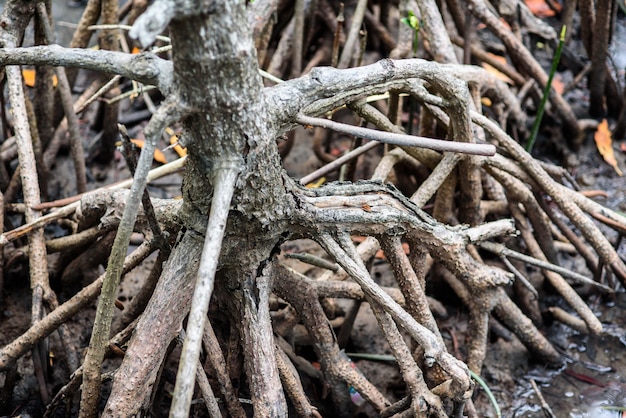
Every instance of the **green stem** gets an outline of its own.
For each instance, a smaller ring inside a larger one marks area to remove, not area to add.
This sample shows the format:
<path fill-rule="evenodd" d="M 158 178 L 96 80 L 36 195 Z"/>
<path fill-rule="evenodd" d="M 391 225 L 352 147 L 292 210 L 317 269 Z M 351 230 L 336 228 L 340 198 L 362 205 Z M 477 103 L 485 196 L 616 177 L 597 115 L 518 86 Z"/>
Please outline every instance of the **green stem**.
<path fill-rule="evenodd" d="M 494 408 L 496 415 L 496 417 L 500 418 L 502 416 L 500 408 L 495 397 L 486 383 L 480 376 L 470 370 L 469 369 L 470 376 L 484 389 L 487 396 L 489 400 Z"/>
<path fill-rule="evenodd" d="M 550 93 L 552 81 L 558 65 L 565 40 L 566 26 L 564 25 L 561 30 L 559 41 L 552 63 L 552 65 L 548 80 L 544 90 L 542 99 L 534 123 L 528 143 L 526 147 L 527 152 L 531 153 L 538 134 L 539 127 L 541 123 L 545 108 L 546 103 Z"/>

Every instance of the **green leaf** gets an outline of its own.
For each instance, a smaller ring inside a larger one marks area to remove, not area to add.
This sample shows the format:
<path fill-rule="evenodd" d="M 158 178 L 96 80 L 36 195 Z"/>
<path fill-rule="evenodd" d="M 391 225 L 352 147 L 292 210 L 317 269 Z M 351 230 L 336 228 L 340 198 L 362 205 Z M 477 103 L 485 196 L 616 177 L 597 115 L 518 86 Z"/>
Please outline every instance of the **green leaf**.
<path fill-rule="evenodd" d="M 418 31 L 420 27 L 420 23 L 419 20 L 415 14 L 411 11 L 408 11 L 408 16 L 401 19 L 401 22 L 412 28 L 414 31 Z"/>

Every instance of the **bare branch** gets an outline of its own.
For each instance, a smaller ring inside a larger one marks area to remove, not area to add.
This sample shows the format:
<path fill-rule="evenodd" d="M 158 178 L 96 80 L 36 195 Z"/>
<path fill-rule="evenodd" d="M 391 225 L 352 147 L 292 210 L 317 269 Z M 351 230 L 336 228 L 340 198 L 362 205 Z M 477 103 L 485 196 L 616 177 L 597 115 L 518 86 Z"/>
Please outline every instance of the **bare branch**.
<path fill-rule="evenodd" d="M 45 65 L 82 68 L 112 74 L 117 74 L 150 85 L 155 85 L 165 94 L 169 93 L 172 80 L 172 63 L 148 52 L 133 55 L 114 51 L 68 48 L 57 45 L 50 45 L 46 46 L 37 46 L 25 48 L 0 48 L 0 65 Z"/>
<path fill-rule="evenodd" d="M 555 272 L 561 275 L 572 279 L 581 283 L 588 284 L 599 288 L 606 292 L 614 293 L 614 290 L 607 286 L 592 280 L 580 274 L 551 263 L 540 260 L 507 248 L 502 244 L 491 242 L 480 242 L 479 246 L 500 256 L 506 256 L 520 260 L 532 265 Z"/>
<path fill-rule="evenodd" d="M 429 138 L 373 130 L 335 122 L 331 120 L 320 118 L 316 118 L 303 115 L 299 115 L 296 120 L 299 123 L 306 126 L 309 125 L 327 128 L 359 137 L 402 146 L 420 147 L 427 148 L 438 151 L 446 151 L 488 156 L 495 155 L 496 149 L 494 145 L 490 144 L 478 144 L 440 140 Z"/>
<path fill-rule="evenodd" d="M 187 108 L 181 105 L 177 97 L 171 95 L 153 116 L 145 130 L 146 140 L 138 162 L 129 198 L 125 208 L 111 252 L 97 312 L 89 348 L 84 364 L 83 391 L 81 397 L 81 410 L 83 405 L 88 405 L 93 397 L 98 397 L 100 388 L 100 372 L 106 346 L 109 337 L 115 297 L 122 271 L 123 258 L 126 253 L 135 222 L 150 168 L 157 142 L 166 126 L 176 121 L 188 113 Z"/>

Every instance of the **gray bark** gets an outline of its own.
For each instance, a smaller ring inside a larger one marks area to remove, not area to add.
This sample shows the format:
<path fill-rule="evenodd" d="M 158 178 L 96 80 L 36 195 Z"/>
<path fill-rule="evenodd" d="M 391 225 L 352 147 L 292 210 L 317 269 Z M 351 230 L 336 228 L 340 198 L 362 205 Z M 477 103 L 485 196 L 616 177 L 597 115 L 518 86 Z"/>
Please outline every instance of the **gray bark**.
<path fill-rule="evenodd" d="M 218 3 L 212 15 L 189 16 L 183 20 L 173 20 L 170 25 L 173 48 L 173 90 L 187 109 L 192 109 L 192 114 L 183 121 L 185 132 L 182 139 L 189 151 L 183 186 L 184 205 L 179 215 L 186 231 L 180 244 L 176 247 L 153 296 L 139 324 L 124 361 L 117 374 L 104 416 L 129 416 L 136 413 L 150 394 L 157 370 L 169 341 L 164 336 L 174 338 L 189 308 L 191 290 L 197 266 L 189 265 L 200 258 L 201 238 L 206 232 L 206 223 L 213 196 L 214 182 L 213 171 L 223 164 L 239 164 L 242 168 L 236 187 L 222 250 L 216 286 L 225 286 L 242 309 L 238 310 L 244 349 L 245 367 L 251 379 L 250 390 L 255 408 L 255 416 L 285 416 L 287 410 L 275 363 L 266 361 L 274 358 L 274 345 L 267 302 L 271 284 L 265 274 L 258 284 L 261 267 L 283 238 L 281 234 L 292 211 L 293 203 L 285 186 L 275 139 L 278 125 L 265 117 L 265 103 L 253 42 L 246 26 L 245 1 Z M 156 313 L 174 302 L 176 307 L 166 321 Z M 145 360 L 157 367 L 146 367 Z M 155 333 L 156 325 L 164 326 Z"/>

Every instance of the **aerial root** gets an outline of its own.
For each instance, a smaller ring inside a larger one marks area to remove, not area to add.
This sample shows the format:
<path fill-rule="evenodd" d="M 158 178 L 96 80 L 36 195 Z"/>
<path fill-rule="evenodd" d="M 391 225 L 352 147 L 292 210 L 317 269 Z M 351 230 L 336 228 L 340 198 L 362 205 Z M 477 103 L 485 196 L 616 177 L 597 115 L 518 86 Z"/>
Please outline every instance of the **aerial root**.
<path fill-rule="evenodd" d="M 336 342 L 333 330 L 324 312 L 314 287 L 309 285 L 306 280 L 302 280 L 298 273 L 278 263 L 275 268 L 277 278 L 275 282 L 274 289 L 278 295 L 287 301 L 295 308 L 308 332 L 315 350 L 334 402 L 340 415 L 345 415 L 350 409 L 350 399 L 347 384 L 353 386 L 363 398 L 367 400 L 379 411 L 387 407 L 390 403 L 364 376 L 354 369 L 351 362 L 341 351 Z"/>

